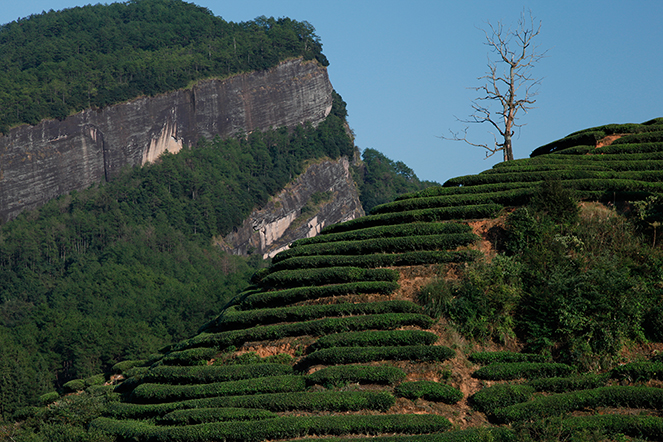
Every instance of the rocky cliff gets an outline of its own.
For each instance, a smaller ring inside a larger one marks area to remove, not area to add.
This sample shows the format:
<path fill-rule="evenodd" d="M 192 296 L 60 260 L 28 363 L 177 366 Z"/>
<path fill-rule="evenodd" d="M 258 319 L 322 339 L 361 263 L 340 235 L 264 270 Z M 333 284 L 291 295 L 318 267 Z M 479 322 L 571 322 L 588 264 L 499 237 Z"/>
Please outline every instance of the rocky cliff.
<path fill-rule="evenodd" d="M 312 164 L 295 180 L 276 196 L 264 207 L 253 212 L 249 218 L 244 221 L 243 225 L 220 241 L 219 245 L 234 254 L 243 254 L 257 253 L 269 259 L 287 247 L 295 239 L 316 236 L 324 226 L 353 219 L 364 215 L 358 193 L 350 173 L 348 159 L 344 157 L 336 161 L 324 160 Z"/>
<path fill-rule="evenodd" d="M 99 110 L 89 109 L 60 121 L 46 120 L 35 126 L 21 126 L 0 137 L 0 223 L 18 216 L 21 211 L 38 207 L 50 199 L 73 190 L 79 190 L 117 175 L 123 167 L 141 165 L 154 160 L 164 151 L 175 152 L 186 146 L 195 144 L 200 137 L 229 136 L 237 133 L 283 126 L 291 127 L 306 122 L 317 124 L 330 113 L 332 102 L 332 88 L 325 68 L 316 63 L 297 59 L 283 62 L 271 70 L 243 74 L 224 80 L 209 80 L 201 82 L 191 88 L 157 96 L 141 98 Z"/>

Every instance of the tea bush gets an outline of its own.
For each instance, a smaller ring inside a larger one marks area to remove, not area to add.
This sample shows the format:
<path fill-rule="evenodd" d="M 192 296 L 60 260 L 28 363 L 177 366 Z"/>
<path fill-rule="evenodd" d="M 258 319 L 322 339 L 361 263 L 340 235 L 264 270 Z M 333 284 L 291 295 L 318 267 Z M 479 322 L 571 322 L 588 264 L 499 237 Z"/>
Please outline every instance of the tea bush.
<path fill-rule="evenodd" d="M 429 401 L 440 402 L 451 404 L 455 404 L 464 397 L 462 392 L 457 389 L 445 384 L 437 382 L 422 380 L 402 383 L 395 388 L 394 393 L 397 396 L 404 397 L 410 399 L 415 399 L 422 398 Z"/>

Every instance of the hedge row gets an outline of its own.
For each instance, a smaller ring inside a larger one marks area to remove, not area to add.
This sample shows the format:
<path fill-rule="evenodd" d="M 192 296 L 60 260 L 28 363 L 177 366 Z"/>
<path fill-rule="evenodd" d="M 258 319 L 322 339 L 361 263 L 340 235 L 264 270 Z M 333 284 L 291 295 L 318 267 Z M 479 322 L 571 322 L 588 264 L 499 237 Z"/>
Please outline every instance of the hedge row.
<path fill-rule="evenodd" d="M 519 173 L 525 173 L 551 171 L 614 171 L 618 172 L 623 171 L 635 171 L 658 170 L 663 169 L 663 161 L 650 158 L 639 160 L 631 158 L 623 160 L 612 159 L 611 161 L 602 161 L 604 162 L 582 160 L 590 157 L 595 158 L 599 156 L 584 155 L 577 158 L 573 158 L 541 164 L 537 163 L 533 164 L 520 164 L 516 166 L 498 168 L 482 172 L 482 174 Z M 494 202 L 502 202 L 495 198 Z"/>
<path fill-rule="evenodd" d="M 163 356 L 161 360 L 165 365 L 200 365 L 211 359 L 218 354 L 218 350 L 215 348 L 194 348 L 171 352 Z"/>
<path fill-rule="evenodd" d="M 159 425 L 192 425 L 209 422 L 232 421 L 256 420 L 279 417 L 276 413 L 267 410 L 243 408 L 229 408 L 204 408 L 184 410 L 177 410 L 167 414 L 158 421 Z"/>
<path fill-rule="evenodd" d="M 316 351 L 308 355 L 299 363 L 302 367 L 306 367 L 319 364 L 326 365 L 336 365 L 343 364 L 362 363 L 385 360 L 441 361 L 445 361 L 455 356 L 455 351 L 445 346 L 398 346 L 396 347 L 351 347 L 329 348 Z"/>
<path fill-rule="evenodd" d="M 393 384 L 402 380 L 406 377 L 406 373 L 402 370 L 396 367 L 386 365 L 374 366 L 350 365 L 339 365 L 323 368 L 307 376 L 309 382 L 326 386 L 337 386 L 344 385 L 348 383 L 373 384 Z"/>
<path fill-rule="evenodd" d="M 519 189 L 532 187 L 532 183 L 525 183 L 513 182 L 515 183 L 493 184 L 480 185 L 471 187 L 446 187 L 440 186 L 430 187 L 420 191 L 401 195 L 393 201 L 398 201 L 415 198 L 420 198 L 450 195 L 497 192 L 499 191 Z M 523 160 L 513 160 L 516 161 L 525 161 Z"/>
<path fill-rule="evenodd" d="M 627 408 L 659 409 L 663 408 L 663 389 L 647 387 L 627 387 L 615 386 L 613 387 L 606 387 L 538 397 L 531 401 L 513 405 L 495 410 L 494 415 L 498 421 L 506 423 L 542 419 L 547 417 L 560 416 L 573 411 L 588 408 L 606 407 Z"/>
<path fill-rule="evenodd" d="M 244 395 L 267 393 L 277 393 L 303 391 L 306 387 L 306 379 L 299 375 L 280 375 L 232 381 L 205 384 L 179 385 L 144 383 L 135 388 L 131 396 L 131 402 L 140 403 L 156 403 L 178 401 L 208 397 Z"/>
<path fill-rule="evenodd" d="M 337 333 L 323 336 L 309 347 L 313 350 L 335 347 L 354 347 L 385 346 L 430 345 L 434 343 L 438 340 L 438 336 L 430 332 L 418 330 L 390 330 L 388 331 L 368 331 Z"/>
<path fill-rule="evenodd" d="M 410 301 L 382 301 L 380 302 L 360 303 L 356 304 L 350 303 L 309 305 L 238 311 L 229 309 L 208 325 L 208 329 L 220 328 L 225 331 L 252 327 L 258 325 L 267 325 L 282 322 L 298 322 L 327 317 L 349 316 L 360 315 L 390 313 L 422 313 L 420 306 Z"/>
<path fill-rule="evenodd" d="M 207 366 L 163 366 L 155 367 L 150 370 L 141 377 L 142 382 L 165 384 L 209 384 L 217 382 L 223 382 L 272 376 L 288 375 L 293 373 L 292 367 L 288 365 L 271 363 L 265 363 L 263 364 L 239 365 L 233 365 L 219 366 L 215 365 Z"/>
<path fill-rule="evenodd" d="M 370 240 L 352 241 L 341 241 L 337 242 L 312 244 L 298 247 L 281 252 L 272 259 L 275 263 L 296 256 L 327 255 L 363 255 L 377 253 L 402 253 L 425 250 L 446 250 L 468 245 L 478 240 L 478 236 L 472 233 L 455 233 L 449 234 L 404 237 L 390 238 L 378 238 Z"/>
<path fill-rule="evenodd" d="M 161 427 L 138 421 L 120 421 L 107 418 L 97 418 L 91 424 L 92 430 L 100 430 L 124 440 L 138 439 L 159 442 L 185 441 L 194 442 L 206 442 L 210 440 L 219 440 L 243 442 L 258 441 L 269 439 L 284 439 L 312 435 L 335 435 L 392 433 L 415 434 L 438 432 L 449 429 L 452 425 L 448 419 L 438 415 L 415 415 L 411 414 L 395 415 L 362 415 L 282 417 L 263 420 L 259 422 L 246 421 L 209 423 L 182 427 Z"/>
<path fill-rule="evenodd" d="M 527 203 L 534 192 L 532 188 L 520 188 L 511 190 L 500 190 L 488 193 L 478 193 L 414 198 L 406 199 L 383 204 L 375 207 L 371 211 L 371 215 L 387 213 L 394 213 L 431 208 L 450 206 L 462 206 L 482 204 L 495 203 L 506 205 L 521 205 Z"/>
<path fill-rule="evenodd" d="M 513 362 L 515 363 L 496 363 L 483 367 L 472 374 L 473 377 L 486 380 L 510 380 L 524 378 L 530 379 L 535 378 L 568 376 L 574 372 L 573 368 L 565 364 L 557 363 Z"/>
<path fill-rule="evenodd" d="M 624 379 L 633 382 L 637 382 L 648 381 L 652 379 L 663 380 L 663 362 L 635 362 L 615 367 L 611 372 L 610 376 L 615 379 Z"/>
<path fill-rule="evenodd" d="M 388 281 L 368 281 L 366 282 L 361 282 L 338 284 L 323 286 L 319 286 L 303 287 L 258 293 L 251 295 L 244 299 L 240 305 L 241 310 L 247 310 L 259 308 L 281 306 L 307 300 L 338 296 L 367 293 L 371 293 L 387 295 L 392 293 L 400 287 L 396 282 Z"/>
<path fill-rule="evenodd" d="M 649 143 L 616 143 L 600 148 L 600 151 L 595 151 L 606 155 L 619 154 L 650 153 L 663 151 L 663 142 L 653 142 Z"/>
<path fill-rule="evenodd" d="M 529 401 L 536 390 L 531 385 L 514 384 L 497 384 L 483 389 L 471 396 L 470 401 L 474 408 L 487 414 L 493 414 L 497 409 Z"/>
<path fill-rule="evenodd" d="M 416 435 L 384 436 L 372 437 L 369 441 L 382 442 L 483 442 L 487 441 L 498 442 L 516 442 L 517 439 L 516 434 L 513 430 L 507 428 L 493 427 L 482 427 L 463 430 L 456 430 L 439 433 Z M 315 440 L 319 442 L 367 442 L 368 438 L 316 438 Z M 296 439 L 292 442 L 298 441 L 312 440 L 311 439 Z"/>
<path fill-rule="evenodd" d="M 328 318 L 288 324 L 264 326 L 243 330 L 231 331 L 212 334 L 202 334 L 181 342 L 177 344 L 176 349 L 191 347 L 222 347 L 237 346 L 249 341 L 275 340 L 287 337 L 308 335 L 313 336 L 320 336 L 333 333 L 374 329 L 393 329 L 410 325 L 425 328 L 430 328 L 434 322 L 431 318 L 422 314 L 406 313 L 387 313 L 382 314 L 337 318 Z"/>
<path fill-rule="evenodd" d="M 622 171 L 624 172 L 610 171 L 574 170 L 557 170 L 553 171 L 529 172 L 510 172 L 495 174 L 484 174 L 470 175 L 453 178 L 444 183 L 445 186 L 474 186 L 480 184 L 515 182 L 533 182 L 542 181 L 548 179 L 559 179 L 563 181 L 577 179 L 613 179 L 618 178 L 657 182 L 663 180 L 663 170 L 641 171 Z"/>
<path fill-rule="evenodd" d="M 623 436 L 628 436 L 639 439 L 654 440 L 660 440 L 663 433 L 663 418 L 654 416 L 609 414 L 607 415 L 597 415 L 573 417 L 562 419 L 554 419 L 526 424 L 523 429 L 528 430 L 536 434 L 542 434 L 545 427 L 549 427 L 553 425 L 558 429 L 559 434 L 570 438 L 583 432 L 590 432 L 599 431 L 609 435 L 620 436 L 617 440 L 623 440 Z"/>
<path fill-rule="evenodd" d="M 579 390 L 591 389 L 605 386 L 608 380 L 608 376 L 604 374 L 585 374 L 581 375 L 568 377 L 558 377 L 534 379 L 528 382 L 528 385 L 532 387 L 537 391 L 561 393 Z"/>
<path fill-rule="evenodd" d="M 418 210 L 413 211 L 365 216 L 349 221 L 332 225 L 323 229 L 323 233 L 336 233 L 382 225 L 387 225 L 404 224 L 416 222 L 435 222 L 453 220 L 493 218 L 503 207 L 498 204 L 483 204 L 485 205 L 468 206 L 448 207 Z M 279 257 L 280 254 L 275 257 L 275 259 Z"/>
<path fill-rule="evenodd" d="M 399 274 L 397 271 L 388 269 L 369 269 L 353 267 L 329 267 L 316 269 L 282 270 L 271 273 L 263 278 L 260 285 L 267 288 L 280 288 L 323 285 L 343 283 L 348 283 L 364 281 L 390 281 L 394 282 L 398 280 Z"/>
<path fill-rule="evenodd" d="M 663 131 L 653 131 L 651 132 L 634 134 L 625 136 L 614 141 L 612 144 L 626 144 L 649 143 L 659 142 L 663 141 Z"/>
<path fill-rule="evenodd" d="M 462 392 L 457 389 L 445 384 L 431 381 L 422 380 L 420 381 L 404 382 L 396 387 L 394 391 L 396 396 L 403 397 L 410 399 L 417 399 L 422 398 L 429 401 L 440 402 L 448 404 L 454 404 L 461 400 L 464 396 Z"/>
<path fill-rule="evenodd" d="M 104 414 L 114 417 L 123 419 L 146 418 L 165 415 L 176 410 L 207 408 L 249 408 L 264 409 L 276 412 L 282 412 L 294 410 L 305 411 L 342 411 L 375 410 L 384 411 L 390 408 L 396 400 L 391 393 L 383 391 L 331 391 L 278 393 L 260 394 L 238 396 L 228 396 L 186 400 L 177 402 L 170 402 L 155 404 L 136 404 L 124 402 L 115 402 L 108 405 Z"/>
<path fill-rule="evenodd" d="M 468 356 L 468 360 L 476 364 L 485 365 L 496 363 L 532 362 L 546 362 L 547 358 L 545 356 L 537 354 L 522 353 L 503 351 L 490 352 L 486 351 L 484 352 L 476 352 Z"/>
<path fill-rule="evenodd" d="M 272 271 L 291 269 L 314 268 L 337 266 L 350 266 L 372 268 L 394 266 L 404 266 L 433 264 L 451 262 L 457 263 L 474 261 L 482 254 L 475 250 L 463 250 L 461 251 L 420 251 L 395 254 L 349 255 L 323 255 L 290 257 L 271 266 Z"/>
<path fill-rule="evenodd" d="M 299 239 L 292 244 L 290 248 L 295 248 L 300 246 L 319 243 L 346 241 L 354 241 L 370 239 L 410 236 L 419 236 L 458 233 L 463 233 L 471 231 L 471 227 L 466 224 L 450 222 L 446 223 L 414 223 L 397 225 L 370 227 L 363 229 L 348 232 L 323 234 L 308 238 Z"/>

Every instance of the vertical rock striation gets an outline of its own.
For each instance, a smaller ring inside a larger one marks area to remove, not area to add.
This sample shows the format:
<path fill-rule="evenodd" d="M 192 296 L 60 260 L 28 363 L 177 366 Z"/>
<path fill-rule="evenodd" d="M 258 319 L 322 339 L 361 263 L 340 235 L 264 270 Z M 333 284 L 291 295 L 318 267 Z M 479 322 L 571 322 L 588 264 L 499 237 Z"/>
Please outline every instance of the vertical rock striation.
<path fill-rule="evenodd" d="M 99 110 L 89 109 L 60 121 L 47 119 L 35 126 L 21 126 L 0 137 L 0 223 L 14 218 L 23 210 L 40 207 L 48 200 L 73 190 L 84 189 L 94 183 L 115 177 L 123 167 L 141 165 L 154 160 L 164 151 L 177 152 L 182 148 L 196 143 L 200 137 L 211 138 L 217 135 L 227 137 L 242 131 L 247 132 L 283 126 L 292 127 L 305 122 L 317 124 L 330 113 L 332 102 L 332 88 L 325 68 L 316 63 L 296 59 L 283 62 L 270 70 L 243 74 L 224 80 L 205 80 L 190 88 L 156 96 L 140 98 Z"/>

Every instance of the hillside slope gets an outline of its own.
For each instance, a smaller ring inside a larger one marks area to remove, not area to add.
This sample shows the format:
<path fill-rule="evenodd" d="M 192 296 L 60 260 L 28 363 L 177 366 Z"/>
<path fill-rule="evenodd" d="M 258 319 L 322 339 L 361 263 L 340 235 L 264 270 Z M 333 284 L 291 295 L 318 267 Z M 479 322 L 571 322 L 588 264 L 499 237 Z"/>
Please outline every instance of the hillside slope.
<path fill-rule="evenodd" d="M 285 440 L 314 435 L 322 440 L 364 440 L 364 435 L 379 435 L 374 440 L 546 440 L 609 439 L 619 434 L 658 441 L 663 433 L 661 363 L 654 350 L 661 350 L 663 253 L 651 244 L 653 219 L 640 215 L 661 204 L 659 156 L 663 153 L 663 138 L 650 131 L 645 143 L 632 138 L 607 146 L 570 146 L 562 151 L 499 165 L 481 174 L 449 180 L 444 187 L 431 188 L 376 207 L 369 216 L 328 227 L 318 237 L 301 240 L 274 258 L 272 266 L 253 275 L 252 286 L 237 295 L 215 319 L 202 326 L 197 335 L 167 347 L 147 361 L 123 362 L 114 368 L 125 380 L 116 386 L 88 387 L 90 380 L 66 385 L 71 390 L 87 389 L 86 396 L 106 404 L 99 419 L 88 404 L 83 423 L 90 421 L 89 434 L 100 440 Z M 599 199 L 634 213 L 633 221 L 644 219 L 645 238 L 619 212 L 591 201 Z M 64 399 L 45 414 L 56 422 L 82 399 Z M 584 201 L 580 207 L 574 202 L 571 189 Z M 660 124 L 660 118 L 644 124 L 647 128 Z"/>

